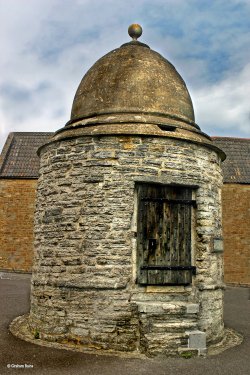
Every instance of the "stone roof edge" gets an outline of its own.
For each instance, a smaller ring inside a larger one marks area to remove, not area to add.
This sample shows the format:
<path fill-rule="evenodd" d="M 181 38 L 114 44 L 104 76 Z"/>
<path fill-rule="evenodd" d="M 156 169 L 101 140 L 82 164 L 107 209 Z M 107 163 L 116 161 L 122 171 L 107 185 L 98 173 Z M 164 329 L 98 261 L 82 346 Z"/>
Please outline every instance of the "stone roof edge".
<path fill-rule="evenodd" d="M 130 133 L 122 132 L 120 133 L 116 133 L 104 134 L 100 133 L 90 134 L 91 133 L 83 134 L 68 134 L 61 138 L 58 138 L 52 139 L 47 142 L 38 148 L 37 153 L 38 156 L 40 157 L 42 149 L 46 147 L 51 144 L 62 141 L 63 140 L 68 140 L 76 138 L 83 136 L 89 137 L 93 137 L 99 136 L 97 137 L 110 136 L 127 136 L 146 137 L 150 136 L 158 138 L 164 137 L 162 138 L 170 138 L 186 142 L 201 145 L 211 149 L 215 151 L 220 157 L 223 162 L 226 158 L 226 155 L 224 151 L 220 148 L 216 146 L 213 142 L 209 143 L 202 141 L 200 141 L 183 137 L 176 137 L 172 135 L 168 134 L 167 135 L 163 134 L 157 134 L 151 135 L 153 134 L 139 133 L 132 134 Z M 211 138 L 207 136 L 209 139 Z"/>

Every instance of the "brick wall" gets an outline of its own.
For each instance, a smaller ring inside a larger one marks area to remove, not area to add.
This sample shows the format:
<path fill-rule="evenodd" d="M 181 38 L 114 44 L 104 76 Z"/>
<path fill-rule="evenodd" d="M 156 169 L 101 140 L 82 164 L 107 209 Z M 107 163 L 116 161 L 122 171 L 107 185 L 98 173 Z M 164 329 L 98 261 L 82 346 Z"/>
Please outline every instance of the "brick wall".
<path fill-rule="evenodd" d="M 222 194 L 223 216 L 224 254 L 224 279 L 226 283 L 250 285 L 250 185 L 238 184 L 224 184 Z"/>
<path fill-rule="evenodd" d="M 33 223 L 35 199 L 37 180 L 5 179 L 0 179 L 0 269 L 5 270 L 31 271 L 33 254 Z"/>

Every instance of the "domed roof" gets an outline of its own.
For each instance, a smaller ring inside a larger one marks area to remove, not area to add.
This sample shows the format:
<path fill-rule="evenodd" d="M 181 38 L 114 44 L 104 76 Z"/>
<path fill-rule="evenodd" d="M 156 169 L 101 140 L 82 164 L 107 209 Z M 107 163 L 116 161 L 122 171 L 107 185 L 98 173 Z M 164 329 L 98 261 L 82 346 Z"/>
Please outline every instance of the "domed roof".
<path fill-rule="evenodd" d="M 110 52 L 98 60 L 83 77 L 76 92 L 72 107 L 71 118 L 64 128 L 58 130 L 53 137 L 54 141 L 66 138 L 87 135 L 130 135 L 164 137 L 176 138 L 204 144 L 221 152 L 212 143 L 210 137 L 203 133 L 195 122 L 192 101 L 184 81 L 173 65 L 158 53 L 150 49 L 147 45 L 136 40 L 142 32 L 140 25 L 131 25 L 129 33 L 133 40 Z"/>
<path fill-rule="evenodd" d="M 159 54 L 140 42 L 130 42 L 112 51 L 97 61 L 83 78 L 77 90 L 72 107 L 71 122 L 92 116 L 107 114 L 129 113 L 133 114 L 154 114 L 158 116 L 171 117 L 190 123 L 194 122 L 194 113 L 191 99 L 187 89 L 185 83 L 172 64 Z"/>

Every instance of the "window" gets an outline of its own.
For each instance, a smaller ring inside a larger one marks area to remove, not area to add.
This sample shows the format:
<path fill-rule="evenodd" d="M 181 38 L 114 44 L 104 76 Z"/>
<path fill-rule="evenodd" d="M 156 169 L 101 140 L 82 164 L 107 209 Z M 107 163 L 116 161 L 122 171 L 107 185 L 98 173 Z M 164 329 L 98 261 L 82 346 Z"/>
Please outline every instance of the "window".
<path fill-rule="evenodd" d="M 137 274 L 137 280 L 139 284 L 154 285 L 159 285 L 188 284 L 192 282 L 192 275 L 195 271 L 195 267 L 191 267 L 191 210 L 195 203 L 192 199 L 192 189 L 185 187 L 150 184 L 137 184 L 138 200 L 137 245 L 137 263 L 138 267 Z"/>

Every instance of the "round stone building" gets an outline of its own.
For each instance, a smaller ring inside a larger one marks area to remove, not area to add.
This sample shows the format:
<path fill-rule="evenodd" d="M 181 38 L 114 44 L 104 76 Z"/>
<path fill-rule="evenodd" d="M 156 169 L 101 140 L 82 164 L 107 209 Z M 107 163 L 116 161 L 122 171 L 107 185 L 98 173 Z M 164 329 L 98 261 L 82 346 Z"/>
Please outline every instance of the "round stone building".
<path fill-rule="evenodd" d="M 35 224 L 35 253 L 30 314 L 24 318 L 29 332 L 42 340 L 79 348 L 113 352 L 135 352 L 149 355 L 175 355 L 188 349 L 204 353 L 208 345 L 223 338 L 223 273 L 221 207 L 221 188 L 222 184 L 221 161 L 226 157 L 200 129 L 195 122 L 193 105 L 184 81 L 170 62 L 137 39 L 141 31 L 137 24 L 128 29 L 133 40 L 110 52 L 95 63 L 82 79 L 75 95 L 70 121 L 53 135 L 53 139 L 39 150 L 41 162 L 37 193 Z"/>

